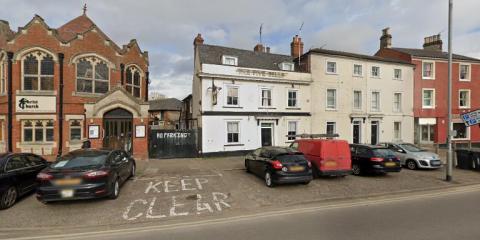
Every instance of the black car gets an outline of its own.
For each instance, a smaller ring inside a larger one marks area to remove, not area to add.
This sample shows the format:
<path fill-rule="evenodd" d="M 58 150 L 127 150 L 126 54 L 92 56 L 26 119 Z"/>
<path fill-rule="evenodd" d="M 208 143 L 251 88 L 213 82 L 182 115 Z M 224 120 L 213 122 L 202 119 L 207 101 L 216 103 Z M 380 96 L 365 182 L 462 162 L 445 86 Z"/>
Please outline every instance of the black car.
<path fill-rule="evenodd" d="M 41 157 L 33 154 L 19 153 L 5 153 L 0 155 L 0 209 L 5 209 L 13 206 L 19 197 L 26 194 L 35 189 L 36 185 L 36 176 L 41 170 L 48 166 L 48 162 Z"/>
<path fill-rule="evenodd" d="M 260 177 L 264 178 L 265 183 L 268 187 L 272 187 L 276 184 L 287 183 L 299 183 L 308 184 L 312 179 L 311 163 L 306 159 L 302 153 L 290 148 L 276 147 L 263 147 L 256 150 L 246 156 L 245 161 L 245 167 L 247 172 L 253 173 Z"/>
<path fill-rule="evenodd" d="M 123 150 L 104 150 L 82 149 L 73 151 L 65 155 L 52 164 L 37 175 L 37 180 L 39 184 L 36 195 L 38 200 L 44 203 L 47 203 L 52 201 L 67 200 L 88 199 L 106 197 L 114 199 L 118 198 L 120 187 L 128 178 L 134 176 L 136 167 L 134 159 Z"/>
<path fill-rule="evenodd" d="M 394 152 L 384 146 L 367 145 L 359 144 L 351 144 L 350 146 L 352 162 L 352 171 L 354 175 L 360 175 L 364 173 L 379 173 L 396 172 L 400 172 L 401 170 L 400 160 L 395 156 Z"/>

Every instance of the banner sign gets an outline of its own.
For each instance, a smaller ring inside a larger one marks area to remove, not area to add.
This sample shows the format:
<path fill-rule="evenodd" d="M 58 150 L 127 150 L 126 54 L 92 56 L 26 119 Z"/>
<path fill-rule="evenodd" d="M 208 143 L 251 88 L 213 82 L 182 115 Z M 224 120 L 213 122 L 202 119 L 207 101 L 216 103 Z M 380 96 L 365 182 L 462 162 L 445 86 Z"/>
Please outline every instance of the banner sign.
<path fill-rule="evenodd" d="M 469 127 L 473 125 L 476 125 L 480 123 L 480 109 L 477 110 L 463 114 L 461 114 L 461 117 L 467 127 Z"/>
<path fill-rule="evenodd" d="M 56 97 L 54 96 L 16 96 L 16 112 L 27 113 L 55 113 L 56 111 Z"/>

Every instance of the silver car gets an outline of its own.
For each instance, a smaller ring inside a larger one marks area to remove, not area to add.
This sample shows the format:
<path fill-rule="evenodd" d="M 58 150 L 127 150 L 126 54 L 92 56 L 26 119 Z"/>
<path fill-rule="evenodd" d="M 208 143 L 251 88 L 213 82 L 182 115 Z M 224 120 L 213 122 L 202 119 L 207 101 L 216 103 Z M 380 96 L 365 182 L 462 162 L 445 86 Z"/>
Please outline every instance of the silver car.
<path fill-rule="evenodd" d="M 436 169 L 441 167 L 442 163 L 438 155 L 432 152 L 429 152 L 409 143 L 384 143 L 380 144 L 390 148 L 400 160 L 401 164 L 409 169 L 415 169 L 419 168 L 430 169 Z"/>

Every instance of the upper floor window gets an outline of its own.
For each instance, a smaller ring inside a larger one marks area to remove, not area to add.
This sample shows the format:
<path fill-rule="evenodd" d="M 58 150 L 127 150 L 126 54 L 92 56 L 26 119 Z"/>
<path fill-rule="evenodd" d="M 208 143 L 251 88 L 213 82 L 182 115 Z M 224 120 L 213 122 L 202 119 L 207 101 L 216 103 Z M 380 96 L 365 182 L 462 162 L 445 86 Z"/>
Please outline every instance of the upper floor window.
<path fill-rule="evenodd" d="M 459 90 L 459 107 L 462 108 L 470 108 L 470 90 Z"/>
<path fill-rule="evenodd" d="M 141 78 L 140 71 L 137 67 L 133 66 L 131 66 L 127 68 L 126 73 L 126 90 L 130 93 L 135 97 L 140 98 L 141 94 Z"/>
<path fill-rule="evenodd" d="M 337 73 L 336 62 L 327 61 L 327 62 L 326 66 L 327 64 L 326 72 L 329 73 L 333 73 L 333 74 Z"/>
<path fill-rule="evenodd" d="M 354 68 L 353 73 L 354 76 L 362 76 L 363 74 L 363 69 L 361 68 L 363 68 L 361 64 L 354 64 Z"/>
<path fill-rule="evenodd" d="M 464 64 L 460 64 L 460 81 L 469 81 L 470 79 L 470 65 Z"/>
<path fill-rule="evenodd" d="M 402 110 L 402 94 L 400 93 L 394 93 L 394 108 L 393 106 L 394 112 L 401 112 Z"/>
<path fill-rule="evenodd" d="M 374 77 L 379 78 L 380 76 L 380 67 L 376 66 L 372 66 L 371 76 Z"/>
<path fill-rule="evenodd" d="M 401 80 L 402 78 L 402 70 L 400 69 L 394 69 L 394 74 L 393 78 L 396 80 Z"/>
<path fill-rule="evenodd" d="M 288 107 L 297 107 L 298 105 L 297 101 L 297 97 L 298 91 L 296 90 L 289 90 L 288 93 Z"/>
<path fill-rule="evenodd" d="M 233 56 L 231 56 L 223 55 L 222 58 L 222 64 L 227 65 L 237 66 L 238 64 L 238 58 Z"/>
<path fill-rule="evenodd" d="M 294 65 L 293 63 L 285 62 L 281 64 L 281 70 L 288 71 L 294 71 Z"/>
<path fill-rule="evenodd" d="M 422 78 L 425 79 L 434 79 L 434 62 L 423 62 L 422 65 Z"/>
<path fill-rule="evenodd" d="M 336 108 L 336 89 L 327 89 L 327 104 L 326 108 L 330 110 L 335 110 Z"/>
<path fill-rule="evenodd" d="M 23 86 L 22 90 L 37 91 L 54 91 L 54 60 L 52 56 L 48 54 L 41 51 L 36 51 L 28 54 L 23 57 Z"/>
<path fill-rule="evenodd" d="M 435 90 L 433 89 L 423 89 L 422 92 L 422 108 L 435 108 Z"/>
<path fill-rule="evenodd" d="M 261 93 L 262 95 L 262 106 L 266 107 L 270 107 L 272 104 L 272 96 L 271 89 L 262 89 Z"/>
<path fill-rule="evenodd" d="M 238 87 L 227 87 L 227 105 L 236 106 L 240 105 L 239 104 Z"/>
<path fill-rule="evenodd" d="M 354 96 L 353 103 L 354 101 L 353 108 L 355 110 L 361 110 L 362 106 L 362 92 L 357 90 L 354 91 Z"/>
<path fill-rule="evenodd" d="M 4 94 L 6 91 L 6 68 L 5 64 L 0 57 L 0 94 Z"/>
<path fill-rule="evenodd" d="M 76 88 L 77 92 L 88 93 L 104 93 L 108 92 L 109 88 L 109 68 L 106 62 L 95 57 L 85 57 L 80 59 L 76 64 L 77 70 L 77 79 Z"/>
<path fill-rule="evenodd" d="M 372 91 L 371 107 L 371 111 L 377 112 L 380 111 L 380 92 L 375 92 L 377 91 L 373 92 Z"/>

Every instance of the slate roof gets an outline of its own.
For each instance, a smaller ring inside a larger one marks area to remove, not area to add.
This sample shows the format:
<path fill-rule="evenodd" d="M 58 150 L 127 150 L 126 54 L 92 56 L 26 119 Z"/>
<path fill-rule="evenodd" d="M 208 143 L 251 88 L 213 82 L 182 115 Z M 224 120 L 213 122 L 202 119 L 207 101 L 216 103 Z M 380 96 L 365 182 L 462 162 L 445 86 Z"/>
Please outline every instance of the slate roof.
<path fill-rule="evenodd" d="M 248 50 L 219 46 L 203 44 L 198 46 L 199 50 L 199 55 L 201 63 L 222 65 L 222 55 L 226 55 L 231 56 L 238 57 L 238 67 L 253 68 L 271 70 L 280 70 L 280 64 L 284 62 L 293 62 L 293 58 L 291 56 L 287 55 L 259 52 L 255 52 L 252 50 Z"/>
<path fill-rule="evenodd" d="M 77 34 L 80 34 L 85 32 L 95 25 L 92 20 L 87 17 L 86 15 L 82 15 L 68 22 L 57 29 L 58 33 L 63 40 L 68 41 L 69 41 L 76 37 Z"/>
<path fill-rule="evenodd" d="M 393 50 L 404 53 L 414 56 L 421 57 L 431 58 L 448 59 L 448 52 L 437 51 L 433 50 L 418 49 L 406 48 L 392 48 L 392 51 Z M 452 54 L 452 58 L 457 60 L 476 61 L 480 61 L 480 59 L 478 59 L 466 56 L 456 54 Z"/>
<path fill-rule="evenodd" d="M 149 111 L 172 110 L 175 111 L 180 111 L 182 107 L 182 101 L 179 100 L 175 98 L 166 98 L 164 99 L 150 100 L 149 103 Z"/>
<path fill-rule="evenodd" d="M 368 60 L 382 62 L 394 63 L 412 65 L 410 62 L 400 60 L 396 59 L 385 58 L 376 56 L 373 56 L 355 53 L 339 51 L 316 48 L 312 49 L 308 52 L 305 54 L 314 53 L 324 54 L 331 55 L 342 56 L 355 58 Z"/>

